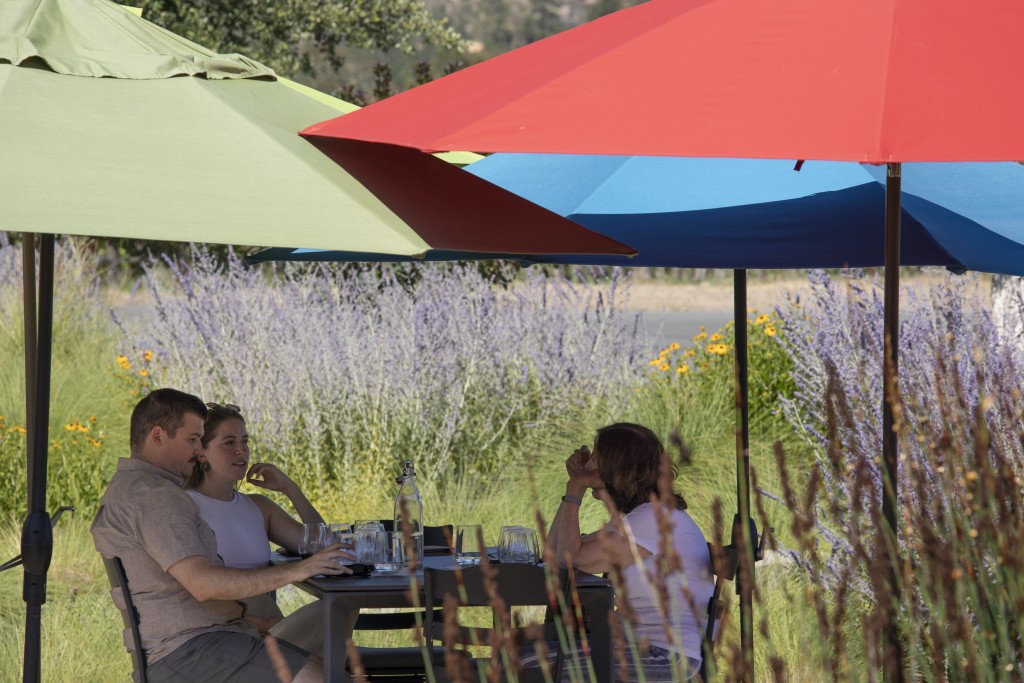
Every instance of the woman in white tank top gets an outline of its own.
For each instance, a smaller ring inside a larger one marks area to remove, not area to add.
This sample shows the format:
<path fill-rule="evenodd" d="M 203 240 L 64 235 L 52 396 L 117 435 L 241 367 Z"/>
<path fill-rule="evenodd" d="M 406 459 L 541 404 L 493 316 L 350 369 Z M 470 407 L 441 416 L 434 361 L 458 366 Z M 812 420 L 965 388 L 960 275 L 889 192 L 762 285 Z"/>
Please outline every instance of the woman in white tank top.
<path fill-rule="evenodd" d="M 629 645 L 629 671 L 620 671 L 620 679 L 633 680 L 643 679 L 647 681 L 684 680 L 697 677 L 702 659 L 702 639 L 707 617 L 706 610 L 714 585 L 710 555 L 705 537 L 686 511 L 686 503 L 666 478 L 665 492 L 658 495 L 663 459 L 668 457 L 659 438 L 650 430 L 637 424 L 619 423 L 597 430 L 593 453 L 584 445 L 565 462 L 569 477 L 565 494 L 550 527 L 548 545 L 560 562 L 593 574 L 620 571 L 631 614 L 621 622 Z M 579 509 L 587 489 L 613 511 L 612 520 L 598 533 L 580 535 Z"/>
<path fill-rule="evenodd" d="M 200 457 L 191 477 L 185 483 L 186 491 L 196 504 L 202 517 L 215 533 L 219 554 L 227 567 L 252 568 L 269 565 L 271 542 L 296 553 L 304 527 L 269 498 L 261 494 L 242 494 L 236 490 L 243 479 L 260 488 L 283 493 L 289 500 L 304 523 L 322 523 L 323 519 L 296 483 L 272 464 L 258 463 L 249 467 L 250 452 L 245 422 L 238 407 L 230 404 L 206 403 L 209 410 L 202 440 L 206 453 Z M 322 647 L 317 605 L 311 605 L 296 611 L 282 623 L 283 614 L 271 594 L 245 599 L 247 618 L 264 633 L 270 632 L 310 652 L 318 652 Z"/>

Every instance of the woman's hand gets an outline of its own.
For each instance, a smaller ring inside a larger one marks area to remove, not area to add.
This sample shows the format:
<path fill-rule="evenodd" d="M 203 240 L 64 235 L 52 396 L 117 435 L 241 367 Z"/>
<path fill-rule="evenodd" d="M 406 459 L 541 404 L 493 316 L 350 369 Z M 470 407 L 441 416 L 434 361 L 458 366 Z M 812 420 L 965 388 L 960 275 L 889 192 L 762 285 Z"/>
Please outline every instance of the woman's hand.
<path fill-rule="evenodd" d="M 565 464 L 567 472 L 570 478 L 586 471 L 592 471 L 596 469 L 596 462 L 587 446 L 583 445 L 572 454 L 567 460 Z"/>
<path fill-rule="evenodd" d="M 566 495 L 578 497 L 582 498 L 587 489 L 600 490 L 604 488 L 604 483 L 596 470 L 586 469 L 576 474 L 571 476 L 566 487 Z"/>
<path fill-rule="evenodd" d="M 275 466 L 267 463 L 257 463 L 252 466 L 249 471 L 246 478 L 248 482 L 260 488 L 285 493 L 296 486 L 294 482 Z"/>

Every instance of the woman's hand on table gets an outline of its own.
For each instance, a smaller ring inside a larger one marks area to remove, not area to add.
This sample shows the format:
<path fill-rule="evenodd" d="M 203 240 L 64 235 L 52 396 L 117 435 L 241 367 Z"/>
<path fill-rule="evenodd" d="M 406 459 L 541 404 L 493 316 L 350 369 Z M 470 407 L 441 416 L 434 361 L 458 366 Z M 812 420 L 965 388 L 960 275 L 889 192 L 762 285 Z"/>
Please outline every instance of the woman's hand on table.
<path fill-rule="evenodd" d="M 352 574 L 352 570 L 342 564 L 345 562 L 355 562 L 355 556 L 342 549 L 342 545 L 338 543 L 327 547 L 307 558 L 289 565 L 295 568 L 296 574 L 302 574 L 295 580 L 303 580 L 310 577 L 320 575 L 330 576 L 335 575 L 347 575 Z"/>

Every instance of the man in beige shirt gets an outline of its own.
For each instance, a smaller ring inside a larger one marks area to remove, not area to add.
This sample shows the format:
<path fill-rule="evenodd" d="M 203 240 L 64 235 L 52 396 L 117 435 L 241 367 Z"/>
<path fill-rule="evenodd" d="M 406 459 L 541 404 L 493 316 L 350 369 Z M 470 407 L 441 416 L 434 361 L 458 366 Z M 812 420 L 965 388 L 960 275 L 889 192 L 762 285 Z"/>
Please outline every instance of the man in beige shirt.
<path fill-rule="evenodd" d="M 200 441 L 207 410 L 200 398 L 172 389 L 157 389 L 140 401 L 131 415 L 131 458 L 121 458 L 91 528 L 95 546 L 102 556 L 121 558 L 138 612 L 149 680 L 155 683 L 166 681 L 234 681 L 275 683 L 280 680 L 256 628 L 245 620 L 242 600 L 312 576 L 350 573 L 339 561 L 352 558 L 335 545 L 299 562 L 246 570 L 223 567 L 213 533 L 181 486 L 203 452 Z M 322 681 L 322 666 L 305 652 L 280 641 L 280 652 L 295 681 Z"/>

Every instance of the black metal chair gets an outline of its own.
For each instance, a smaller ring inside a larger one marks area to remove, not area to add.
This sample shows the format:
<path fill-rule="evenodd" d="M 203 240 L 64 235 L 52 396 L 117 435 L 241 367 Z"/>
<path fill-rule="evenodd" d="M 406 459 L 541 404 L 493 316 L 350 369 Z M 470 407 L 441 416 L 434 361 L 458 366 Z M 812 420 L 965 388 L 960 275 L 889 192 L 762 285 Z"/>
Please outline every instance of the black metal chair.
<path fill-rule="evenodd" d="M 460 660 L 471 669 L 481 669 L 489 666 L 490 658 L 473 658 L 467 646 L 488 644 L 501 641 L 519 644 L 531 641 L 558 641 L 557 632 L 552 630 L 553 624 L 540 624 L 528 627 L 516 627 L 512 621 L 510 611 L 512 607 L 528 605 L 549 607 L 557 597 L 552 598 L 545 569 L 539 566 L 520 564 L 490 564 L 458 570 L 446 570 L 427 568 L 425 572 L 425 598 L 427 617 L 424 633 L 426 639 L 443 643 L 446 657 L 456 661 Z M 444 621 L 444 606 L 446 598 L 455 600 L 458 606 L 471 607 L 489 607 L 492 612 L 492 628 L 480 628 L 446 625 Z M 539 666 L 516 671 L 514 678 L 520 681 L 546 680 L 544 669 Z M 565 654 L 558 648 L 555 661 L 550 672 L 551 679 L 556 683 L 561 681 Z M 493 573 L 493 591 L 504 604 L 502 610 L 492 603 L 485 575 L 488 571 Z M 445 663 L 435 663 L 434 674 L 438 681 L 448 680 Z M 560 572 L 559 585 L 565 587 L 565 570 Z M 509 657 L 518 662 L 517 653 L 511 652 Z"/>
<path fill-rule="evenodd" d="M 426 668 L 422 649 L 417 647 L 405 647 L 383 648 L 361 646 L 357 648 L 365 677 L 370 680 L 396 681 L 405 679 L 422 680 L 426 677 Z M 421 609 L 381 612 L 360 612 L 353 630 L 372 631 L 404 630 L 410 632 L 426 622 L 425 610 Z M 424 526 L 424 546 L 452 546 L 453 525 Z M 431 653 L 434 663 L 443 666 L 443 648 L 433 647 Z M 394 531 L 394 520 L 380 520 L 385 530 Z M 436 618 L 442 618 L 439 609 Z M 350 672 L 353 667 L 349 661 Z"/>
<path fill-rule="evenodd" d="M 129 651 L 131 655 L 134 669 L 133 677 L 137 683 L 148 683 L 146 654 L 142 644 L 142 640 L 139 625 L 139 614 L 135 606 L 129 589 L 127 576 L 120 558 L 116 557 L 102 557 L 111 588 L 115 606 L 119 607 L 126 631 L 130 632 L 131 641 L 134 649 Z M 124 607 L 120 607 L 115 591 L 120 593 Z"/>
<path fill-rule="evenodd" d="M 718 546 L 708 543 L 709 551 L 711 555 L 714 573 L 716 578 L 712 595 L 708 602 L 707 613 L 707 624 L 702 640 L 702 652 L 701 679 L 707 683 L 714 670 L 708 666 L 714 657 L 714 647 L 719 635 L 718 631 L 724 614 L 724 608 L 720 600 L 724 582 L 735 580 L 740 558 L 739 549 L 736 545 Z M 760 536 L 754 555 L 754 562 L 763 560 L 766 538 L 775 529 L 769 528 Z"/>

